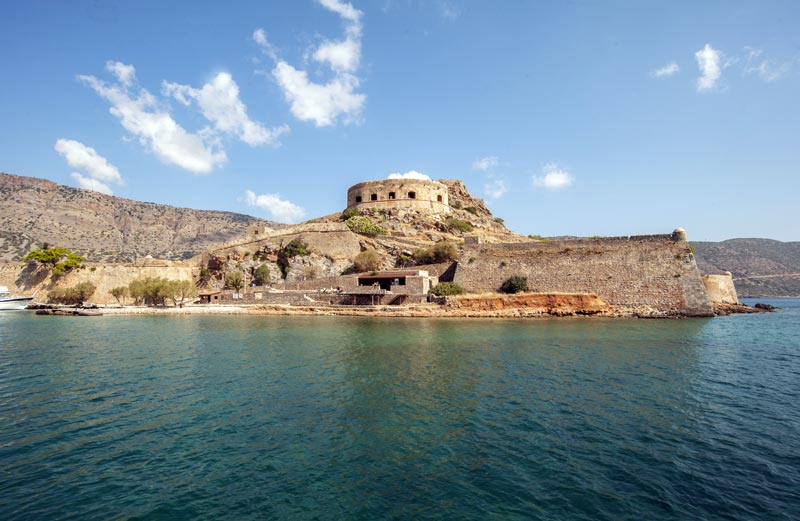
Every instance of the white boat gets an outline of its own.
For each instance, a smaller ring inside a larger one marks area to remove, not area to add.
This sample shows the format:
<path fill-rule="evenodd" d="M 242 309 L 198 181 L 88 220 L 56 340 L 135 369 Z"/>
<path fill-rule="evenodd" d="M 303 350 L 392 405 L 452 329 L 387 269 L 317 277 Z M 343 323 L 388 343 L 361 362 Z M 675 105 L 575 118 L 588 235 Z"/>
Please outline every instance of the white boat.
<path fill-rule="evenodd" d="M 34 297 L 27 297 L 10 295 L 8 287 L 4 286 L 0 286 L 0 310 L 20 310 L 25 309 L 28 304 L 32 301 Z"/>

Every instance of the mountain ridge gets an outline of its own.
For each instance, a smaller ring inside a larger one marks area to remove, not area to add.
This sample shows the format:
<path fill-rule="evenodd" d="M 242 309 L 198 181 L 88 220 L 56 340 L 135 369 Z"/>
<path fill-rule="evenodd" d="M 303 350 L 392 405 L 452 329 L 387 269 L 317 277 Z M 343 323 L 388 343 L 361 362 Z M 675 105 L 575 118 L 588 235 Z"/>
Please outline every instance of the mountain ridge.
<path fill-rule="evenodd" d="M 129 262 L 148 255 L 169 260 L 185 259 L 203 252 L 217 245 L 241 237 L 252 223 L 278 228 L 284 225 L 247 215 L 222 211 L 192 209 L 132 200 L 67 186 L 43 179 L 0 173 L 0 260 L 19 260 L 36 244 L 44 242 L 70 248 L 94 262 Z"/>

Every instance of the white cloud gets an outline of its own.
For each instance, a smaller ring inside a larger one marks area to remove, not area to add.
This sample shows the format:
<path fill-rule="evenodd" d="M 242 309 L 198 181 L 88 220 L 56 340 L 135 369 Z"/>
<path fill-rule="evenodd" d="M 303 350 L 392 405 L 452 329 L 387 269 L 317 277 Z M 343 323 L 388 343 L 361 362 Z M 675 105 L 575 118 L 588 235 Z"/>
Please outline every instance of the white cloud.
<path fill-rule="evenodd" d="M 431 180 L 430 177 L 422 173 L 413 170 L 405 173 L 392 173 L 388 175 L 387 179 L 406 179 L 427 180 Z"/>
<path fill-rule="evenodd" d="M 700 92 L 706 92 L 714 90 L 721 75 L 721 53 L 717 50 L 713 49 L 710 44 L 706 44 L 704 48 L 696 52 L 695 55 L 701 75 L 697 80 L 697 90 Z"/>
<path fill-rule="evenodd" d="M 253 39 L 276 64 L 271 73 L 281 89 L 293 115 L 301 121 L 312 121 L 319 127 L 335 125 L 340 118 L 346 123 L 358 122 L 366 98 L 365 94 L 356 93 L 361 81 L 354 73 L 360 65 L 362 27 L 361 22 L 362 12 L 355 8 L 350 3 L 339 0 L 318 0 L 323 7 L 339 15 L 345 23 L 345 38 L 336 41 L 324 40 L 312 53 L 313 59 L 320 64 L 327 65 L 333 73 L 333 77 L 325 83 L 318 83 L 310 80 L 307 71 L 298 69 L 278 57 L 274 48 L 269 42 L 263 29 L 256 29 L 253 34 Z"/>
<path fill-rule="evenodd" d="M 267 129 L 257 122 L 252 121 L 248 116 L 246 107 L 239 97 L 239 90 L 238 86 L 229 73 L 222 72 L 218 74 L 208 83 L 199 89 L 184 85 L 163 81 L 162 86 L 162 94 L 173 97 L 184 105 L 189 105 L 193 100 L 197 103 L 205 117 L 214 124 L 215 130 L 237 136 L 240 140 L 251 146 L 270 144 L 276 144 L 280 135 L 289 131 L 289 127 L 285 125 Z"/>
<path fill-rule="evenodd" d="M 508 189 L 507 183 L 502 179 L 494 179 L 484 185 L 484 193 L 486 197 L 490 199 L 495 200 L 500 198 L 507 193 Z"/>
<path fill-rule="evenodd" d="M 123 182 L 122 177 L 117 167 L 111 164 L 102 156 L 97 153 L 94 149 L 74 140 L 60 139 L 55 144 L 55 149 L 67 162 L 71 167 L 85 170 L 92 179 L 108 183 L 115 183 L 120 184 Z"/>
<path fill-rule="evenodd" d="M 286 62 L 280 61 L 272 72 L 291 107 L 291 112 L 298 119 L 302 121 L 312 121 L 319 127 L 330 126 L 335 124 L 338 117 L 343 116 L 346 123 L 356 120 L 367 96 L 353 92 L 358 86 L 358 80 L 355 76 L 348 74 L 342 74 L 328 83 L 323 85 L 310 81 L 305 71 L 297 70 Z"/>
<path fill-rule="evenodd" d="M 245 201 L 249 206 L 258 207 L 267 211 L 275 221 L 293 223 L 306 215 L 305 209 L 287 200 L 281 199 L 279 194 L 267 194 L 257 195 L 250 190 L 246 190 L 245 195 Z"/>
<path fill-rule="evenodd" d="M 555 163 L 548 163 L 542 168 L 543 175 L 539 176 L 532 176 L 533 187 L 554 190 L 568 187 L 574 183 L 574 177 L 566 170 L 560 167 Z"/>
<path fill-rule="evenodd" d="M 762 50 L 745 47 L 745 49 L 748 53 L 747 60 L 744 69 L 744 75 L 751 75 L 755 74 L 768 83 L 778 80 L 787 73 L 790 67 L 788 63 L 777 65 L 773 61 L 767 60 L 758 61 L 763 52 Z"/>
<path fill-rule="evenodd" d="M 491 169 L 496 167 L 499 163 L 499 158 L 495 156 L 486 156 L 488 157 L 479 158 L 474 161 L 472 165 L 472 169 L 478 171 L 483 171 L 485 172 Z"/>
<path fill-rule="evenodd" d="M 668 77 L 676 74 L 680 69 L 676 62 L 672 62 L 650 72 L 651 76 L 657 78 Z"/>
<path fill-rule="evenodd" d="M 70 175 L 78 184 L 81 188 L 98 192 L 109 196 L 114 195 L 112 189 L 106 184 L 96 179 L 83 176 L 80 173 L 74 172 Z"/>
<path fill-rule="evenodd" d="M 221 150 L 215 136 L 207 132 L 195 134 L 189 133 L 176 122 L 166 110 L 159 108 L 154 97 L 145 88 L 138 88 L 138 93 L 132 95 L 129 89 L 135 85 L 135 71 L 133 66 L 109 61 L 105 67 L 117 77 L 119 83 L 108 83 L 93 76 L 80 75 L 79 79 L 88 85 L 99 95 L 111 104 L 110 113 L 119 119 L 124 128 L 138 138 L 140 144 L 155 154 L 162 162 L 175 165 L 194 173 L 208 173 L 215 167 L 224 164 L 227 159 L 224 150 Z"/>

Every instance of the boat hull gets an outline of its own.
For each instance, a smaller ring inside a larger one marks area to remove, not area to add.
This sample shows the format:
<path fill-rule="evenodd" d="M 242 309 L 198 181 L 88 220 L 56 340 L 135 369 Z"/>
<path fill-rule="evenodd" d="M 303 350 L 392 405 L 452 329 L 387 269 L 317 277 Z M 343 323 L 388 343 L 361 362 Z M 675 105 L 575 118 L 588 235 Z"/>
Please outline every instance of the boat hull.
<path fill-rule="evenodd" d="M 5 310 L 22 310 L 26 308 L 28 304 L 30 304 L 34 297 L 19 297 L 17 298 L 6 298 L 0 299 L 0 311 Z"/>

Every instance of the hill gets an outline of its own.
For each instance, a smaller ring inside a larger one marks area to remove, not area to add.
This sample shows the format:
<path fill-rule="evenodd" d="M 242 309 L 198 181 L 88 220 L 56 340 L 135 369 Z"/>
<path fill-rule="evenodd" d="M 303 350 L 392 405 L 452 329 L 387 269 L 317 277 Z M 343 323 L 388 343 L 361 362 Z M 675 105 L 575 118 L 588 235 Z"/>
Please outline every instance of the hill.
<path fill-rule="evenodd" d="M 0 260 L 19 260 L 37 243 L 45 242 L 74 250 L 93 262 L 127 262 L 150 255 L 157 258 L 176 260 L 188 258 L 210 249 L 219 244 L 245 235 L 249 224 L 259 223 L 276 228 L 282 225 L 245 215 L 227 212 L 188 209 L 130 200 L 57 184 L 46 180 L 0 173 Z"/>
<path fill-rule="evenodd" d="M 717 242 L 691 242 L 696 249 L 696 257 L 698 266 L 703 273 L 721 273 L 727 271 L 732 273 L 739 297 L 800 297 L 800 242 L 783 242 L 769 239 L 741 238 Z"/>

